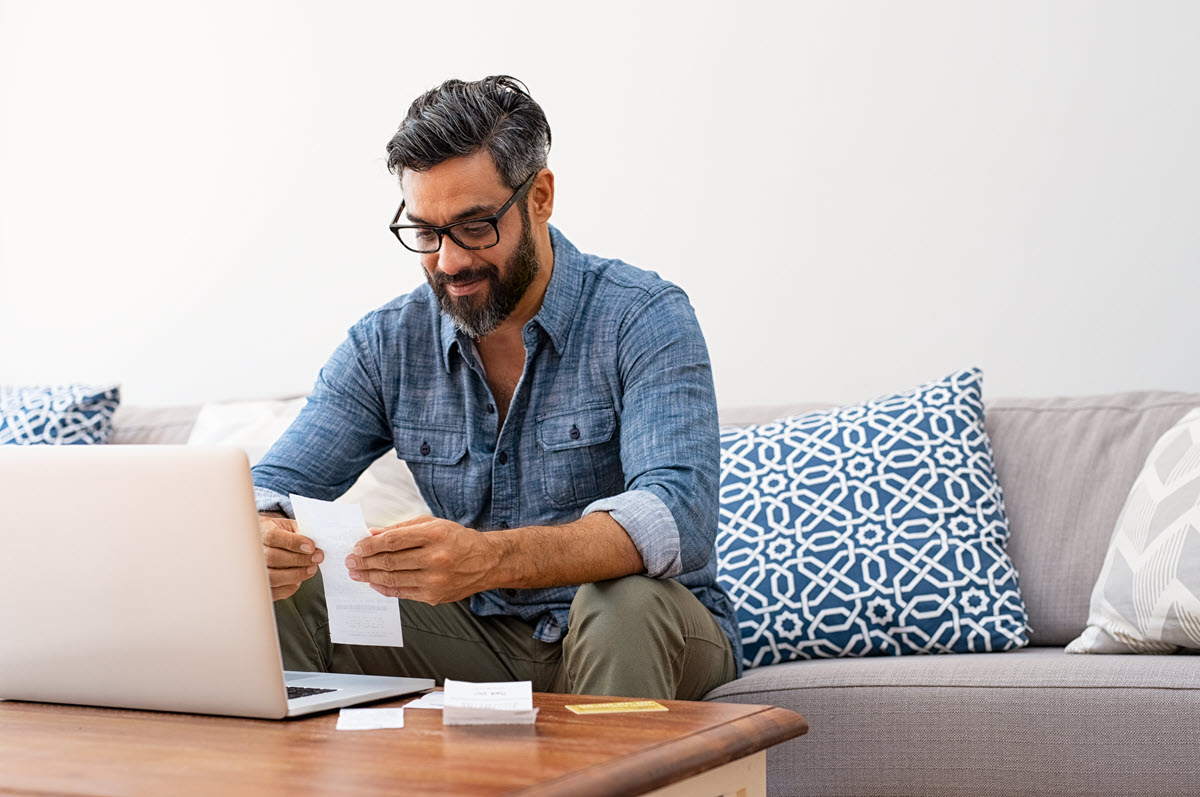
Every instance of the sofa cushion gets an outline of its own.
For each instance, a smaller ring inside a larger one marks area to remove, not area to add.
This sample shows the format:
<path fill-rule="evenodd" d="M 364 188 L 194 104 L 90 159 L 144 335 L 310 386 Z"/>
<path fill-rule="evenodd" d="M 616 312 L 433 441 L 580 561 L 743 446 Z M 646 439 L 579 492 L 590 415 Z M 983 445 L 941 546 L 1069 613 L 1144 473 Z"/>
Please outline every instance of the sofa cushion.
<path fill-rule="evenodd" d="M 79 384 L 46 386 L 0 386 L 0 444 L 45 444 L 58 445 L 107 443 L 111 434 L 114 414 L 120 402 L 119 386 L 114 384 L 102 386 Z"/>
<path fill-rule="evenodd" d="M 1005 650 L 1025 644 L 1025 617 L 1014 569 L 1004 550 L 1007 533 L 1003 501 L 983 426 L 980 371 L 970 368 L 914 390 L 839 409 L 812 412 L 768 424 L 723 428 L 720 498 L 719 575 L 737 610 L 748 668 L 799 658 L 888 654 Z"/>
<path fill-rule="evenodd" d="M 1020 574 L 1021 590 L 1028 611 L 1031 645 L 1065 646 L 1086 627 L 1091 592 L 1102 567 L 1109 540 L 1124 502 L 1154 443 L 1188 411 L 1200 405 L 1200 393 L 1138 392 L 1074 398 L 998 399 L 987 402 L 986 428 L 994 450 L 996 471 L 1003 487 L 1011 537 L 1007 548 Z"/>
<path fill-rule="evenodd" d="M 1067 653 L 1170 653 L 1181 647 L 1200 650 L 1200 409 L 1190 411 L 1157 441 L 1129 494 L 1114 531 L 1099 579 L 1092 593 L 1088 625 L 1081 636 L 1067 646 Z"/>
<path fill-rule="evenodd" d="M 1134 656 L 1080 657 L 1045 647 L 993 654 L 803 661 L 756 669 L 708 694 L 708 700 L 781 706 L 802 713 L 811 725 L 809 734 L 767 750 L 769 795 L 918 795 L 1040 794 L 1071 795 L 1122 794 L 1190 794 L 1200 778 L 1200 757 L 1195 756 L 1195 717 L 1200 708 L 1200 663 L 1195 656 L 1138 657 Z"/>
<path fill-rule="evenodd" d="M 796 690 L 836 688 L 922 687 L 1031 688 L 1182 688 L 1200 690 L 1200 659 L 1192 655 L 1160 656 L 1076 656 L 1065 653 L 1063 649 L 1039 647 L 989 654 L 966 656 L 921 656 L 826 659 L 792 662 L 749 670 L 740 678 L 714 689 L 705 699 L 722 700 L 735 696 L 776 695 Z"/>

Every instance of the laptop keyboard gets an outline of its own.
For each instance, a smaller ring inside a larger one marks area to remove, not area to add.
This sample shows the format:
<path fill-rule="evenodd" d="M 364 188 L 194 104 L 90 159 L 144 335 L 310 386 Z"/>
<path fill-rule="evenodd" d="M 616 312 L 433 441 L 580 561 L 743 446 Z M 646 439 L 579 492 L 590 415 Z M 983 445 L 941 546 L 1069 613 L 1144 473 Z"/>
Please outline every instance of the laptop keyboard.
<path fill-rule="evenodd" d="M 336 689 L 324 688 L 313 688 L 294 686 L 287 686 L 287 699 L 291 700 L 329 692 L 337 691 Z"/>

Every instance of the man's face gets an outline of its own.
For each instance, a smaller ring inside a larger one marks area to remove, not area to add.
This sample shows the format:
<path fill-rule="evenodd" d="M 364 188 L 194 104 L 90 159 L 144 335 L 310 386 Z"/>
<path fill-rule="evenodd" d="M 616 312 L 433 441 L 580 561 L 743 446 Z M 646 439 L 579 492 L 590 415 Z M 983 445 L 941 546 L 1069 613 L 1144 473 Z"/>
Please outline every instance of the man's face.
<path fill-rule="evenodd" d="M 439 252 L 421 255 L 426 277 L 438 301 L 441 311 L 451 318 L 459 329 L 477 340 L 490 334 L 512 313 L 538 274 L 539 266 L 525 204 L 524 197 L 499 220 L 499 242 L 486 250 L 463 249 L 448 235 L 444 235 Z M 503 205 L 513 193 L 501 180 L 489 153 L 482 151 L 469 156 L 451 159 L 424 172 L 405 171 L 401 181 L 406 203 L 405 215 L 410 222 L 440 225 L 491 215 Z"/>

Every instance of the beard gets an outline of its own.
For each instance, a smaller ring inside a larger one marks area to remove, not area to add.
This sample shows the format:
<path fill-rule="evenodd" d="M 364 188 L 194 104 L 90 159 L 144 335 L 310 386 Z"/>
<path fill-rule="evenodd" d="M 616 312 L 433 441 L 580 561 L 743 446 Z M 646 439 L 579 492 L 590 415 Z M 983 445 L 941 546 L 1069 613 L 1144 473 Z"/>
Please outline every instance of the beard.
<path fill-rule="evenodd" d="M 450 318 L 459 330 L 473 339 L 477 340 L 491 333 L 511 314 L 525 294 L 540 270 L 540 264 L 537 258 L 531 226 L 526 215 L 522 212 L 522 233 L 516 249 L 505 265 L 503 278 L 498 267 L 491 264 L 463 269 L 451 276 L 437 269 L 432 273 L 426 270 L 425 275 L 438 301 L 441 312 Z M 447 284 L 468 283 L 480 279 L 487 279 L 487 287 L 477 294 L 458 297 L 451 295 L 446 288 Z"/>

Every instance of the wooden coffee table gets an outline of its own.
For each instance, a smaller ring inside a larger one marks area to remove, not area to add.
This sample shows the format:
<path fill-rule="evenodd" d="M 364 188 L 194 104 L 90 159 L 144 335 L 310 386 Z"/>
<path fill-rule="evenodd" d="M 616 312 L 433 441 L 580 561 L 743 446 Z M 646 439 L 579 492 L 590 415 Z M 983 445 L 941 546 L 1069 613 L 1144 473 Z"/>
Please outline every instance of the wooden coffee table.
<path fill-rule="evenodd" d="M 667 712 L 577 715 L 564 708 L 567 703 L 608 702 L 616 698 L 535 693 L 534 704 L 542 709 L 534 726 L 442 726 L 440 710 L 406 710 L 403 730 L 335 731 L 336 713 L 279 722 L 17 702 L 0 702 L 0 794 L 107 795 L 287 795 L 568 795 L 576 797 L 643 794 L 765 796 L 765 748 L 807 732 L 807 722 L 796 712 L 767 706 L 663 700 Z M 399 707 L 411 697 L 376 704 Z"/>

